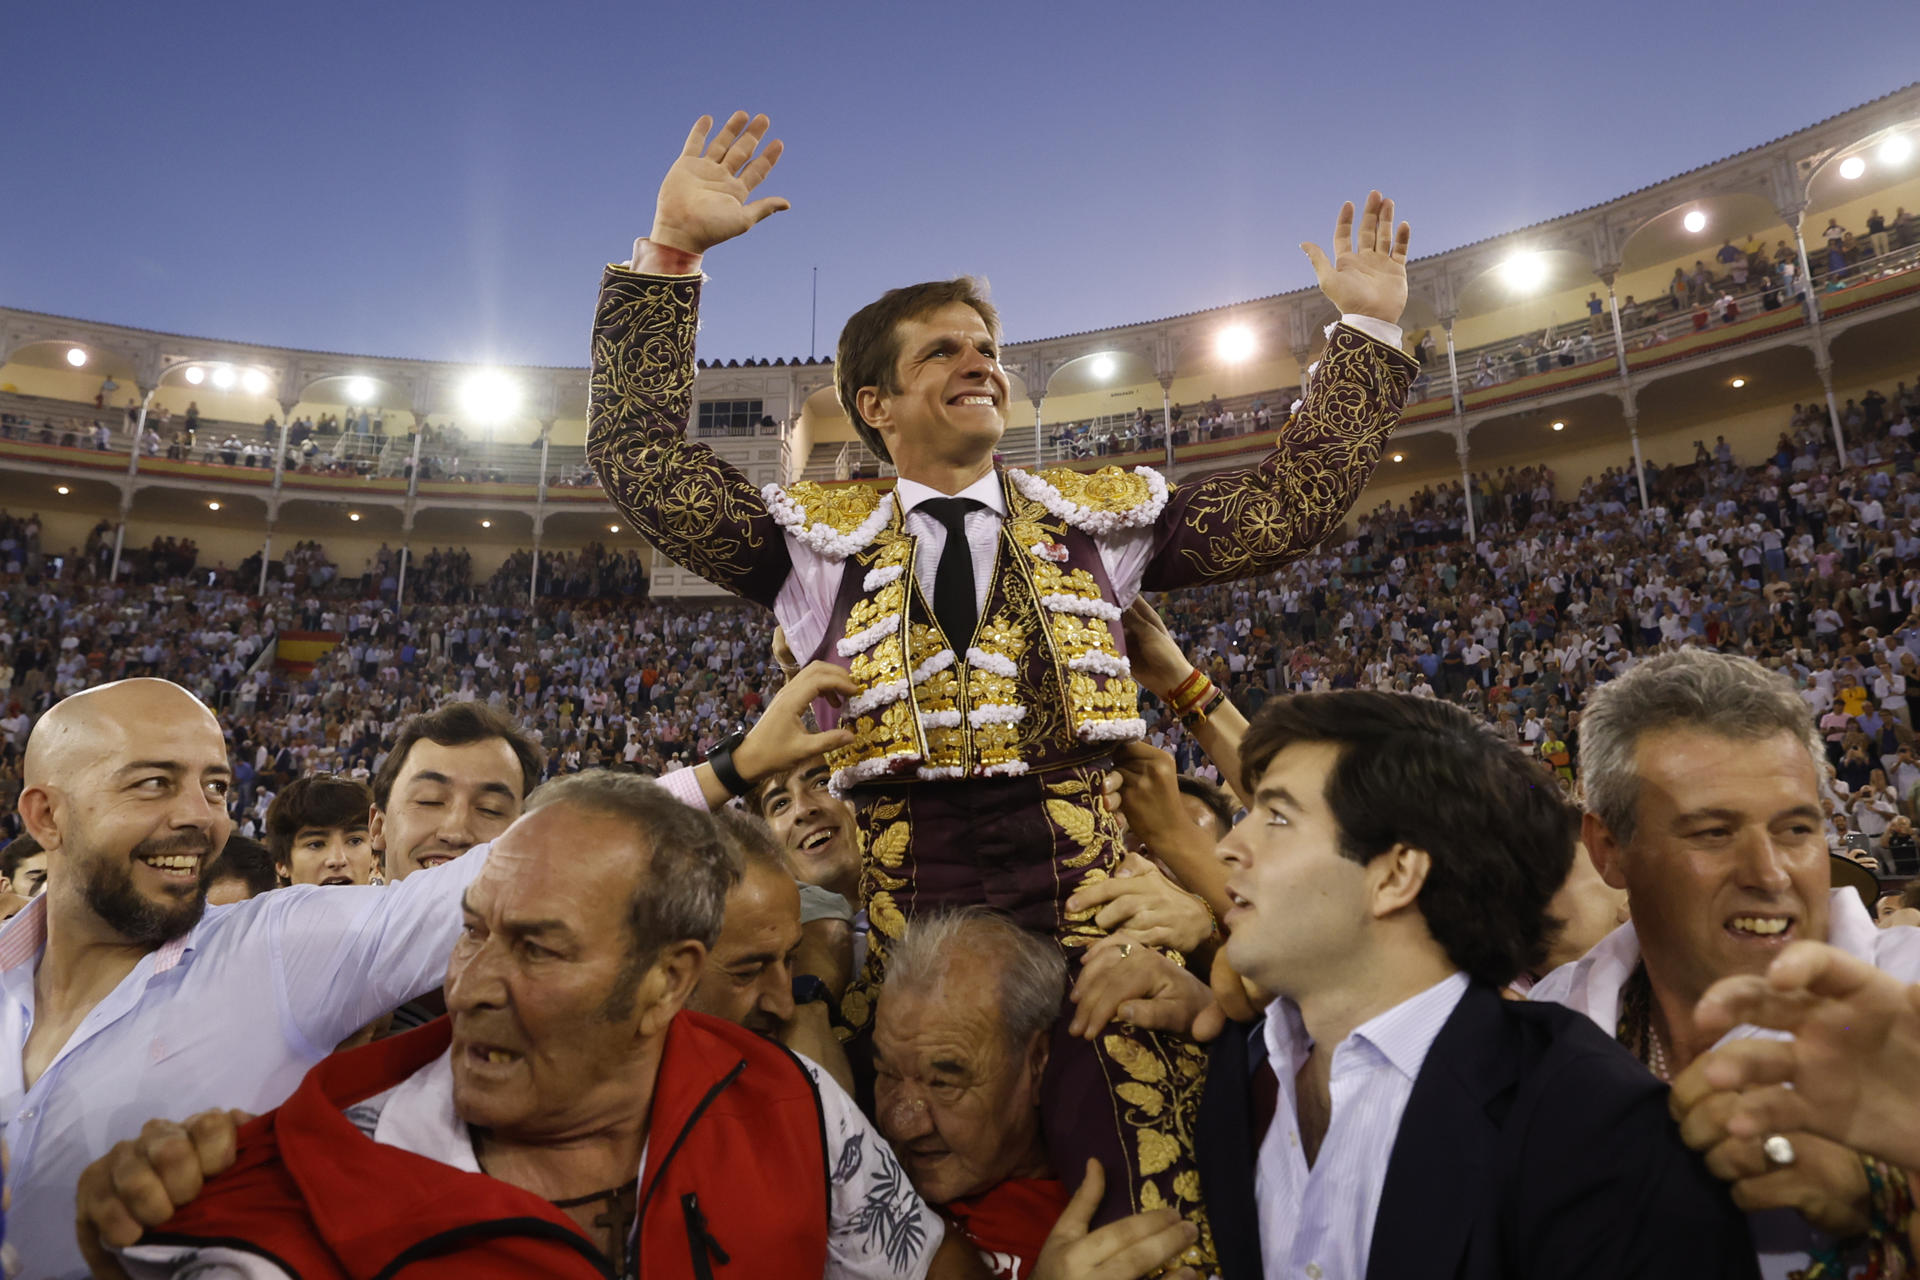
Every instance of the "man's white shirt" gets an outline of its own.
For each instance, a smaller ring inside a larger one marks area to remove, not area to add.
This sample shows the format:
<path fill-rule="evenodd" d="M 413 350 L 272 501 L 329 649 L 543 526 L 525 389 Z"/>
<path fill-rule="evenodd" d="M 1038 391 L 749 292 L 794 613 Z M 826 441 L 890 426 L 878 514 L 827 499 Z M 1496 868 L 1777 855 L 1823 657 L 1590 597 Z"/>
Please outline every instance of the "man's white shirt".
<path fill-rule="evenodd" d="M 45 948 L 47 898 L 42 894 L 0 929 L 0 1133 L 11 1151 L 9 1233 L 30 1278 L 87 1276 L 73 1231 L 74 1189 L 85 1166 L 154 1118 L 182 1119 L 213 1107 L 263 1112 L 277 1106 L 337 1043 L 373 1019 L 440 985 L 461 923 L 459 899 L 487 861 L 484 845 L 450 862 L 385 886 L 294 886 L 237 904 L 210 907 L 192 931 L 150 953 L 88 1014 L 32 1088 L 24 1087 L 24 1050 L 34 1019 L 34 978 Z"/>
<path fill-rule="evenodd" d="M 1630 921 L 1608 935 L 1582 958 L 1553 970 L 1531 989 L 1530 1000 L 1558 1002 L 1588 1016 L 1611 1038 L 1618 1031 L 1620 991 L 1641 960 L 1635 927 Z M 1830 892 L 1828 943 L 1907 983 L 1920 980 L 1920 928 L 1900 927 L 1879 930 L 1853 889 L 1835 889 Z M 1827 1242 L 1795 1212 L 1782 1210 L 1748 1215 L 1763 1275 L 1769 1280 L 1781 1280 L 1808 1265 L 1808 1247 Z M 1771 1031 L 1745 1025 L 1736 1028 L 1720 1041 L 1779 1035 Z"/>

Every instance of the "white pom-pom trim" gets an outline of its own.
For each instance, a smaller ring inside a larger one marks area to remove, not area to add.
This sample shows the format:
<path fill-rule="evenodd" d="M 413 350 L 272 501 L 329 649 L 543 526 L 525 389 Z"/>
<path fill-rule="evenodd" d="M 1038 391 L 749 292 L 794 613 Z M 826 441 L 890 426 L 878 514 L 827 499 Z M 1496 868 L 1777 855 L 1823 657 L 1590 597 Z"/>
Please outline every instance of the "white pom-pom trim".
<path fill-rule="evenodd" d="M 1077 737 L 1084 742 L 1100 742 L 1143 739 L 1146 733 L 1146 722 L 1138 717 L 1127 719 L 1097 720 L 1081 724 L 1077 730 Z"/>
<path fill-rule="evenodd" d="M 926 712 L 920 714 L 920 722 L 923 729 L 939 729 L 958 728 L 961 722 L 960 712 L 956 709 Z"/>
<path fill-rule="evenodd" d="M 910 674 L 911 683 L 916 686 L 923 684 L 934 675 L 953 666 L 956 660 L 953 649 L 947 648 L 941 650 L 930 657 Z"/>
<path fill-rule="evenodd" d="M 1133 509 L 1123 512 L 1097 511 L 1071 501 L 1055 487 L 1034 473 L 1012 469 L 1007 475 L 1026 498 L 1039 503 L 1052 514 L 1074 527 L 1097 536 L 1110 534 L 1122 529 L 1145 527 L 1157 521 L 1168 499 L 1168 486 L 1164 477 L 1150 467 L 1138 466 L 1132 472 L 1146 481 L 1149 491 L 1148 499 Z"/>
<path fill-rule="evenodd" d="M 874 592 L 900 579 L 904 571 L 904 565 L 885 565 L 871 570 L 864 576 L 863 589 L 868 592 Z"/>
<path fill-rule="evenodd" d="M 964 770 L 959 766 L 922 766 L 917 771 L 917 775 L 921 780 L 933 781 L 960 778 L 964 775 Z"/>
<path fill-rule="evenodd" d="M 894 500 L 891 493 L 884 495 L 867 518 L 851 532 L 843 534 L 825 521 L 806 525 L 806 513 L 781 486 L 770 484 L 762 488 L 762 496 L 775 520 L 793 536 L 826 558 L 838 561 L 867 547 L 892 518 Z"/>
<path fill-rule="evenodd" d="M 1070 670 L 1090 672 L 1105 676 L 1130 676 L 1130 660 L 1100 651 L 1091 651 L 1070 660 L 1067 664 Z"/>
<path fill-rule="evenodd" d="M 881 640 L 897 632 L 900 624 L 899 614 L 891 614 L 863 631 L 841 639 L 835 647 L 840 656 L 851 657 L 870 648 Z"/>
<path fill-rule="evenodd" d="M 916 751 L 904 751 L 873 758 L 835 772 L 830 779 L 830 788 L 837 792 L 870 779 L 901 772 L 896 766 L 903 763 L 916 762 L 921 758 Z"/>
<path fill-rule="evenodd" d="M 968 723 L 976 728 L 990 724 L 1010 724 L 1017 723 L 1024 719 L 1028 710 L 1026 706 L 1018 704 L 986 704 L 973 708 L 968 714 Z"/>
<path fill-rule="evenodd" d="M 967 650 L 966 659 L 970 667 L 1009 679 L 1017 677 L 1017 668 L 1011 660 L 1003 655 L 989 652 L 976 647 L 971 647 Z"/>
<path fill-rule="evenodd" d="M 999 776 L 1017 776 L 1029 772 L 1029 763 L 1019 760 L 1013 760 L 983 767 L 979 771 L 979 775 L 984 777 Z"/>
<path fill-rule="evenodd" d="M 889 705 L 906 697 L 910 688 L 906 680 L 893 680 L 875 685 L 850 699 L 847 705 L 846 717 L 857 718 L 875 709 Z"/>
<path fill-rule="evenodd" d="M 1102 599 L 1061 594 L 1048 594 L 1040 597 L 1040 603 L 1051 612 L 1094 617 L 1110 622 L 1119 620 L 1122 615 L 1122 609 Z"/>

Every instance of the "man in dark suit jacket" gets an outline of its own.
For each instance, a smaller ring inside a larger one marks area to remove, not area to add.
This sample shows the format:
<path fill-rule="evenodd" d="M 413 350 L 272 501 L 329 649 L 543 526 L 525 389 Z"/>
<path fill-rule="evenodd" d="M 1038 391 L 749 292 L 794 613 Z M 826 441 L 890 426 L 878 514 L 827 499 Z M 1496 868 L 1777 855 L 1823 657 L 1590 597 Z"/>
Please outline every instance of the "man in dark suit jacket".
<path fill-rule="evenodd" d="M 1241 747 L 1251 810 L 1220 850 L 1231 867 L 1228 957 L 1243 976 L 1278 996 L 1260 1024 L 1233 1024 L 1215 1045 L 1198 1124 L 1198 1161 L 1224 1276 L 1332 1280 L 1509 1277 L 1747 1277 L 1759 1274 L 1742 1214 L 1672 1128 L 1663 1087 L 1589 1021 L 1562 1007 L 1503 1001 L 1499 989 L 1542 952 L 1555 926 L 1545 909 L 1571 863 L 1574 819 L 1544 770 L 1476 728 L 1464 712 L 1434 700 L 1355 691 L 1297 696 L 1262 708 Z"/>

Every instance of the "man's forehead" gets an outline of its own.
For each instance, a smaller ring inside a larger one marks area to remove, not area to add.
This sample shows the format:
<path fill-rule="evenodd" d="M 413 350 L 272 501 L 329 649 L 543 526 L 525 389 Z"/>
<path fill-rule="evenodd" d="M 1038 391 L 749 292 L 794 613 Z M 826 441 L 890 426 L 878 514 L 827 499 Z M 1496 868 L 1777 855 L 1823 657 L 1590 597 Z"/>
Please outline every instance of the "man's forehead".
<path fill-rule="evenodd" d="M 411 745 L 399 771 L 398 781 L 401 786 L 420 779 L 433 782 L 467 786 L 505 785 L 517 798 L 521 793 L 523 777 L 518 758 L 505 738 L 489 738 L 453 746 L 423 738 Z"/>

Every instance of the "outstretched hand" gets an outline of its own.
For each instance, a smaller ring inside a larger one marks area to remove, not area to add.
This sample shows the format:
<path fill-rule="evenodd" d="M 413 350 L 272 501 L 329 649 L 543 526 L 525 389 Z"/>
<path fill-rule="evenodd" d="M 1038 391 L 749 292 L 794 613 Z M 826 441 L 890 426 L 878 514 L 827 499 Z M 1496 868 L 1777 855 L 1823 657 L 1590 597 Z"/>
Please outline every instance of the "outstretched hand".
<path fill-rule="evenodd" d="M 767 217 L 790 207 L 788 200 L 776 197 L 748 200 L 780 158 L 784 145 L 776 138 L 755 154 L 771 123 L 764 114 L 749 118 L 746 112 L 737 110 L 708 142 L 714 121 L 703 115 L 691 129 L 679 158 L 671 165 L 660 187 L 650 239 L 653 244 L 695 255 L 742 234 Z M 635 261 L 639 259 L 642 245 L 635 243 Z"/>
<path fill-rule="evenodd" d="M 1362 215 L 1357 243 L 1354 238 L 1354 204 L 1343 203 L 1334 230 L 1334 258 L 1330 261 L 1321 246 L 1307 241 L 1300 246 L 1315 270 L 1322 292 L 1344 314 L 1357 314 L 1397 324 L 1406 307 L 1408 292 L 1406 265 L 1411 229 L 1406 221 L 1394 228 L 1394 202 L 1377 191 L 1370 192 Z"/>

